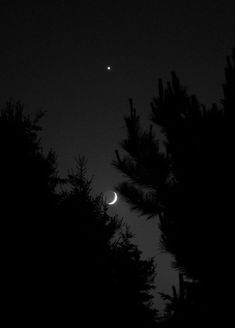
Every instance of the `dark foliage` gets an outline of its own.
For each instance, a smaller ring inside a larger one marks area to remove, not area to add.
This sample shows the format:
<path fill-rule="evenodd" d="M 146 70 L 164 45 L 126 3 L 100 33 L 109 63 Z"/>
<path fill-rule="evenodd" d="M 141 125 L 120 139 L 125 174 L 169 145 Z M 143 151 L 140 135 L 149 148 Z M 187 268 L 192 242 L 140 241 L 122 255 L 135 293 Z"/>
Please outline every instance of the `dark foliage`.
<path fill-rule="evenodd" d="M 131 241 L 131 234 L 117 217 L 109 217 L 101 196 L 92 196 L 91 180 L 87 179 L 84 159 L 78 158 L 76 172 L 71 171 L 66 179 L 62 180 L 58 177 L 56 169 L 56 159 L 53 151 L 46 155 L 43 153 L 38 133 L 40 129 L 39 121 L 44 113 L 39 113 L 34 120 L 24 115 L 22 105 L 9 103 L 0 113 L 0 143 L 1 159 L 0 163 L 1 187 L 1 233 L 2 297 L 4 305 L 2 308 L 9 325 L 39 326 L 49 326 L 60 325 L 64 327 L 78 325 L 87 327 L 91 326 L 116 327 L 122 325 L 155 327 L 155 311 L 151 306 L 153 282 L 155 271 L 153 260 L 142 260 L 140 251 Z M 58 192 L 57 188 L 61 183 L 66 184 L 66 192 Z"/>
<path fill-rule="evenodd" d="M 84 159 L 80 157 L 77 161 L 76 170 L 69 173 L 68 180 L 70 191 L 65 192 L 59 208 L 60 225 L 59 230 L 59 240 L 64 240 L 60 243 L 59 262 L 66 263 L 65 267 L 60 269 L 61 274 L 69 279 L 64 290 L 58 289 L 58 296 L 62 305 L 60 313 L 71 318 L 77 322 L 84 320 L 88 326 L 96 324 L 107 327 L 121 327 L 119 325 L 151 327 L 155 326 L 155 312 L 152 308 L 151 303 L 152 297 L 149 293 L 153 287 L 154 269 L 153 260 L 142 260 L 140 251 L 131 241 L 132 236 L 129 231 L 117 217 L 110 217 L 107 212 L 107 208 L 103 202 L 102 195 L 93 196 L 91 186 L 92 179 L 86 179 L 86 167 Z M 67 315 L 73 307 L 78 307 L 75 312 Z M 74 318 L 77 314 L 79 318 Z"/>
<path fill-rule="evenodd" d="M 8 102 L 0 114 L 0 146 L 1 216 L 1 240 L 2 292 L 4 306 L 2 310 L 7 313 L 9 323 L 12 319 L 19 322 L 25 317 L 29 320 L 37 311 L 39 300 L 37 300 L 44 287 L 47 268 L 45 263 L 50 261 L 49 248 L 53 224 L 51 215 L 58 201 L 55 189 L 59 182 L 56 170 L 55 156 L 52 151 L 48 155 L 43 154 L 38 136 L 40 130 L 39 121 L 44 113 L 40 113 L 32 120 L 23 114 L 23 108 L 21 104 Z"/>
<path fill-rule="evenodd" d="M 232 166 L 232 132 L 231 128 L 232 112 L 235 108 L 235 49 L 232 56 L 233 64 L 228 57 L 225 71 L 226 81 L 223 87 L 224 91 L 224 98 L 221 106 L 214 105 L 208 109 L 201 105 L 195 95 L 189 96 L 185 87 L 182 86 L 176 74 L 172 72 L 172 79 L 165 87 L 159 79 L 159 94 L 151 103 L 151 122 L 161 128 L 163 138 L 157 138 L 151 125 L 148 132 L 142 131 L 140 127 L 140 120 L 130 100 L 130 115 L 125 119 L 128 133 L 127 138 L 120 144 L 127 154 L 121 157 L 116 150 L 116 160 L 112 164 L 128 178 L 116 188 L 125 198 L 132 208 L 149 217 L 159 216 L 163 248 L 174 256 L 176 268 L 185 275 L 198 282 L 196 290 L 201 292 L 194 292 L 195 314 L 189 325 L 207 321 L 210 322 L 216 313 L 220 313 L 221 317 L 225 316 L 224 300 L 229 263 L 230 238 L 228 237 L 231 226 L 229 210 L 230 191 L 227 184 L 231 178 Z"/>

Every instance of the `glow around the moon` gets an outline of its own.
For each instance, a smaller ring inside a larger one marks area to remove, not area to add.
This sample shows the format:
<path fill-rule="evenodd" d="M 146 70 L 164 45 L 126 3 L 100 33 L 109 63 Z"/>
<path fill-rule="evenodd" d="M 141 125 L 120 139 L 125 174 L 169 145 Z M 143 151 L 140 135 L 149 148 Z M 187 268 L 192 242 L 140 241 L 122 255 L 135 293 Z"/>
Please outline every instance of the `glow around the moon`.
<path fill-rule="evenodd" d="M 109 190 L 110 191 L 106 191 L 104 194 L 103 198 L 106 204 L 109 205 L 113 205 L 117 202 L 118 198 L 117 193 L 113 191 Z"/>

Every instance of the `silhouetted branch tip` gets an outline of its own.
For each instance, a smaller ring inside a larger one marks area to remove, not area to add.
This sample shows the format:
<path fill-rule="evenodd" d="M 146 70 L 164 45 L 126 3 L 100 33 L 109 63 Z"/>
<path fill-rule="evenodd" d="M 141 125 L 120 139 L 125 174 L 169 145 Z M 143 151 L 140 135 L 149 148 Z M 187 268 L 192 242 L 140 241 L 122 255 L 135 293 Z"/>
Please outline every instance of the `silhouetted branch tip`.
<path fill-rule="evenodd" d="M 115 150 L 117 160 L 120 165 L 121 163 L 121 159 L 120 158 L 119 151 L 117 150 Z"/>

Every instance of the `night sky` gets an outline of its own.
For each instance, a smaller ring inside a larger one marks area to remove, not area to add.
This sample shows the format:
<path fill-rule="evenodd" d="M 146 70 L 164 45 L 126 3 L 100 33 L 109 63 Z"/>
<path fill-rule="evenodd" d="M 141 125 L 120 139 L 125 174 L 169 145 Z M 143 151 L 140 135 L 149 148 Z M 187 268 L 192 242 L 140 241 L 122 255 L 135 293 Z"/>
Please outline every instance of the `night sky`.
<path fill-rule="evenodd" d="M 88 161 L 88 173 L 94 176 L 94 190 L 99 193 L 112 189 L 121 179 L 121 174 L 111 166 L 111 161 L 115 159 L 114 150 L 119 148 L 119 142 L 127 135 L 123 117 L 129 113 L 128 98 L 132 97 L 145 126 L 150 112 L 150 102 L 157 93 L 157 79 L 170 80 L 170 71 L 175 70 L 181 80 L 188 88 L 189 92 L 197 94 L 200 101 L 208 106 L 213 102 L 219 102 L 222 96 L 222 84 L 224 80 L 225 57 L 231 54 L 231 48 L 235 46 L 235 0 L 220 0 L 174 1 L 166 0 L 144 1 L 14 1 L 0 1 L 0 104 L 2 108 L 8 99 L 19 100 L 25 105 L 26 112 L 33 114 L 40 110 L 47 110 L 47 115 L 41 122 L 44 130 L 41 136 L 45 149 L 54 149 L 58 155 L 58 163 L 61 174 L 65 175 L 68 169 L 74 167 L 74 158 L 80 154 L 85 155 Z M 158 245 L 159 240 L 156 220 L 146 222 L 135 213 L 130 212 L 123 200 L 119 199 L 118 203 L 110 209 L 110 214 L 118 213 L 120 217 L 124 216 L 136 234 L 138 243 L 146 256 L 156 255 L 159 265 L 158 290 L 168 290 L 176 279 L 176 274 L 166 268 L 169 264 L 169 258 L 160 253 Z"/>

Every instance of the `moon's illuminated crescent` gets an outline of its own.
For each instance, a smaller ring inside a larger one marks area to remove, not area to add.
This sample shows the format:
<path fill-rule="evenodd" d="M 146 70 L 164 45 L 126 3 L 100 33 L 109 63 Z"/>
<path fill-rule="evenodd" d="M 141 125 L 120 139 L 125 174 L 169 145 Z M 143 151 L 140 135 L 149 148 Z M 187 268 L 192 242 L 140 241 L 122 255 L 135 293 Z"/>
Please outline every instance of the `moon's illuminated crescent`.
<path fill-rule="evenodd" d="M 106 203 L 109 205 L 112 205 L 116 203 L 118 197 L 117 196 L 116 192 L 112 192 L 114 193 L 114 199 L 110 202 Z"/>

